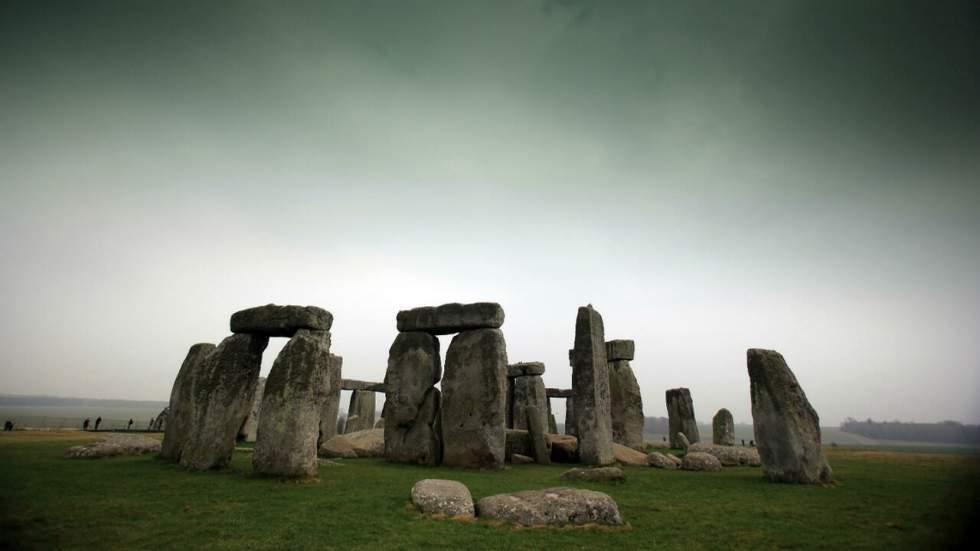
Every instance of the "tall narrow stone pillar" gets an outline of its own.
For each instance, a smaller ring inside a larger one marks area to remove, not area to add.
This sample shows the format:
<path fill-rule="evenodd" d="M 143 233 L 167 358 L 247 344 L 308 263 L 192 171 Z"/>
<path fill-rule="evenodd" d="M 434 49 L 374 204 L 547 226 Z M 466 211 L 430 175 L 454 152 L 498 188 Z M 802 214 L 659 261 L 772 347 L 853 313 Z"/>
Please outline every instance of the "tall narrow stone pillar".
<path fill-rule="evenodd" d="M 700 442 L 699 429 L 695 417 L 693 402 L 689 388 L 674 388 L 666 391 L 666 404 L 668 413 L 669 435 L 671 448 L 682 448 L 682 443 L 676 434 L 683 433 L 687 438 L 690 444 Z"/>
<path fill-rule="evenodd" d="M 440 380 L 442 371 L 438 338 L 425 332 L 403 332 L 398 334 L 390 348 L 385 379 L 386 397 L 384 421 L 385 439 L 385 456 L 388 461 L 407 462 L 434 466 L 440 462 L 442 449 L 438 423 L 441 393 L 434 385 Z"/>
<path fill-rule="evenodd" d="M 341 396 L 341 389 L 343 357 L 330 353 L 327 372 L 324 382 L 326 396 L 323 401 L 320 413 L 318 447 L 337 434 L 338 419 Z"/>
<path fill-rule="evenodd" d="M 610 408 L 609 378 L 602 316 L 589 305 L 579 308 L 577 317 L 573 364 L 573 392 L 575 400 L 575 417 L 577 429 L 579 457 L 583 463 L 595 465 L 605 465 L 614 462 L 612 447 L 612 426 Z"/>

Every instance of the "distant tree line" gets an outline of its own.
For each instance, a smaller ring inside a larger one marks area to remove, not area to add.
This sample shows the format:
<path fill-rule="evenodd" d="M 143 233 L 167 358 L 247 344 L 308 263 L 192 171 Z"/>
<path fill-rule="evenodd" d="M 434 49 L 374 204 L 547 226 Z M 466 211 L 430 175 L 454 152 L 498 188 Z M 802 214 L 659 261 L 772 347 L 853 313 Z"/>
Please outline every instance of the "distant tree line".
<path fill-rule="evenodd" d="M 842 431 L 877 439 L 914 441 L 944 443 L 980 444 L 980 425 L 966 425 L 953 421 L 945 421 L 937 423 L 922 423 L 891 421 L 877 422 L 870 419 L 862 421 L 847 417 L 840 425 Z"/>
<path fill-rule="evenodd" d="M 0 394 L 0 406 L 54 407 L 135 407 L 162 408 L 169 404 L 165 401 L 106 399 L 71 398 L 47 396 L 35 396 Z"/>

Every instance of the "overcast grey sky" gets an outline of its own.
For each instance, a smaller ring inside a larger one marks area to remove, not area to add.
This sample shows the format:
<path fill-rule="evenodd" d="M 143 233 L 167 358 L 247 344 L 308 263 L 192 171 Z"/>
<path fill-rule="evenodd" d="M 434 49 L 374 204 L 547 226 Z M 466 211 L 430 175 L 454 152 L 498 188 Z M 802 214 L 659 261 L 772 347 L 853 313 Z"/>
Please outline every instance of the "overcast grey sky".
<path fill-rule="evenodd" d="M 381 380 L 399 308 L 488 299 L 503 304 L 510 361 L 545 361 L 547 385 L 567 387 L 576 307 L 591 302 L 604 317 L 607 337 L 636 339 L 635 369 L 648 415 L 665 415 L 664 390 L 691 387 L 699 420 L 726 406 L 741 423 L 751 420 L 745 350 L 754 346 L 782 351 L 826 425 L 846 417 L 980 422 L 980 3 L 969 1 L 921 2 L 881 1 L 619 2 L 527 1 L 346 3 L 0 2 L 0 344 L 0 392 L 164 400 L 189 345 L 226 337 L 231 312 L 267 302 L 319 305 L 334 313 L 333 351 L 345 357 L 345 377 Z M 277 338 L 266 352 L 264 372 L 285 340 Z"/>

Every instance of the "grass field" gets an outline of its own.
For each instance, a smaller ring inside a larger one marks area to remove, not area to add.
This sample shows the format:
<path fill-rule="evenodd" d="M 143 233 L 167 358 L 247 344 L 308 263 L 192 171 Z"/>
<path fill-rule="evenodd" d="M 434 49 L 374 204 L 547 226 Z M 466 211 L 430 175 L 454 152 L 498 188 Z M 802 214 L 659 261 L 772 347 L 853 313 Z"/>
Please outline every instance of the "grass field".
<path fill-rule="evenodd" d="M 318 483 L 295 483 L 251 476 L 249 453 L 236 452 L 232 469 L 222 472 L 191 473 L 150 456 L 91 460 L 63 460 L 64 448 L 92 436 L 78 433 L 18 432 L 0 434 L 0 549 L 391 549 L 440 548 L 497 549 L 669 549 L 782 548 L 869 549 L 948 548 L 968 539 L 966 531 L 974 511 L 979 510 L 980 461 L 974 456 L 834 449 L 828 450 L 838 483 L 827 488 L 764 483 L 757 468 L 729 468 L 719 473 L 696 473 L 628 467 L 625 484 L 565 483 L 558 476 L 567 466 L 518 466 L 498 472 L 465 471 L 389 464 L 374 459 L 344 460 L 342 466 L 322 466 Z M 476 498 L 507 491 L 569 485 L 600 490 L 614 496 L 629 527 L 612 530 L 572 528 L 527 528 L 424 518 L 407 507 L 411 484 L 422 478 L 448 478 L 463 481 Z"/>

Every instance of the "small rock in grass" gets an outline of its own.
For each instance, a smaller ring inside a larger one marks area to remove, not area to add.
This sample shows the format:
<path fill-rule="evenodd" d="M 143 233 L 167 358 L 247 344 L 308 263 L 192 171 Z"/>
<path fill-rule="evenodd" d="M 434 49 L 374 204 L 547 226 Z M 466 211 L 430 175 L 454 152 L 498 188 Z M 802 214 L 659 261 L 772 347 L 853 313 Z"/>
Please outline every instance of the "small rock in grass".
<path fill-rule="evenodd" d="M 424 513 L 439 514 L 450 516 L 464 516 L 473 517 L 475 512 L 472 497 L 467 487 L 458 481 L 438 479 L 425 479 L 416 483 L 411 490 L 412 503 Z"/>

